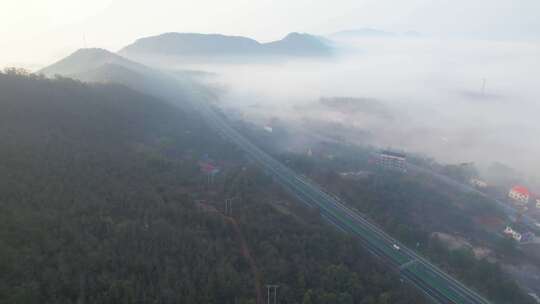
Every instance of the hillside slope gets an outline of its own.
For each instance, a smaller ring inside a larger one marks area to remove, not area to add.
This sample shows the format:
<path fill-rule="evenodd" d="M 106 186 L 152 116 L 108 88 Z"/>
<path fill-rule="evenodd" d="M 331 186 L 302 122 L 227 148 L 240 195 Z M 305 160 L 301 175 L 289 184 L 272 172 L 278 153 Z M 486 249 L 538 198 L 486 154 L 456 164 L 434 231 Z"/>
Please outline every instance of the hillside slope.
<path fill-rule="evenodd" d="M 190 108 L 184 103 L 178 101 L 180 100 L 191 100 L 198 96 L 203 96 L 211 93 L 207 89 L 200 87 L 189 73 L 181 71 L 175 71 L 175 73 L 170 73 L 152 68 L 144 65 L 103 49 L 91 48 L 93 49 L 80 49 L 63 59 L 37 72 L 50 77 L 58 75 L 87 82 L 108 83 L 115 83 L 125 85 L 135 90 L 162 98 L 181 106 L 185 109 Z"/>
<path fill-rule="evenodd" d="M 108 64 L 112 64 L 125 67 L 135 71 L 143 73 L 146 72 L 150 72 L 150 69 L 142 65 L 111 52 L 104 49 L 96 48 L 88 48 L 86 49 L 80 49 L 55 63 L 40 70 L 39 72 L 48 76 L 53 76 L 57 74 L 68 76 L 69 75 L 79 74 L 89 70 L 92 70 Z"/>
<path fill-rule="evenodd" d="M 256 262 L 263 283 L 280 283 L 280 303 L 344 303 L 361 302 L 422 303 L 423 299 L 375 261 L 352 240 L 346 238 L 324 225 L 316 212 L 299 208 L 273 206 L 274 202 L 287 200 L 266 176 L 255 168 L 247 168 L 237 150 L 210 131 L 196 115 L 187 113 L 158 99 L 118 85 L 86 84 L 68 79 L 51 80 L 35 76 L 0 73 L 0 135 L 1 141 L 0 157 L 0 303 L 255 303 L 254 276 L 235 236 L 235 230 L 220 213 L 205 211 L 198 202 L 202 198 L 219 211 L 225 198 L 236 193 L 241 200 L 235 202 L 234 215 Z M 212 189 L 206 186 L 207 179 L 200 171 L 197 163 L 202 158 L 218 159 L 223 168 Z"/>

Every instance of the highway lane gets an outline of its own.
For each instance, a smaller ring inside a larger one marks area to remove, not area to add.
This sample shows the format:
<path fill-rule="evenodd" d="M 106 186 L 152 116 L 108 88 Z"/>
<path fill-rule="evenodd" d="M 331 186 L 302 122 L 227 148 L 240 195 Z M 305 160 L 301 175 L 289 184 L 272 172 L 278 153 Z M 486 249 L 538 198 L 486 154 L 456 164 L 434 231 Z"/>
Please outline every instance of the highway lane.
<path fill-rule="evenodd" d="M 418 254 L 400 243 L 359 213 L 349 208 L 335 197 L 321 190 L 317 185 L 297 174 L 250 142 L 228 124 L 225 119 L 220 116 L 207 105 L 199 104 L 197 106 L 205 119 L 223 136 L 229 139 L 243 150 L 252 158 L 270 172 L 279 183 L 292 194 L 306 205 L 318 208 L 325 219 L 333 225 L 342 230 L 357 236 L 371 253 L 382 259 L 390 265 L 399 269 L 402 276 L 417 287 L 436 303 L 488 304 L 489 302 L 447 274 Z"/>
<path fill-rule="evenodd" d="M 285 179 L 291 182 L 305 193 L 310 193 L 309 198 L 315 201 L 315 204 L 325 212 L 333 212 L 328 210 L 326 205 L 316 204 L 320 200 L 324 200 L 329 201 L 343 209 L 348 215 L 356 220 L 360 221 L 365 225 L 370 227 L 373 231 L 362 231 L 357 233 L 365 237 L 371 237 L 370 233 L 375 232 L 378 237 L 387 241 L 387 244 L 378 244 L 389 255 L 393 255 L 396 260 L 400 262 L 405 263 L 411 260 L 418 260 L 422 265 L 428 269 L 435 270 L 436 274 L 432 275 L 433 279 L 443 276 L 444 280 L 453 281 L 448 287 L 441 286 L 440 288 L 444 288 L 448 294 L 454 298 L 459 299 L 459 296 L 453 295 L 455 293 L 462 293 L 474 303 L 479 296 L 448 276 L 426 260 L 408 249 L 385 233 L 374 225 L 357 214 L 339 202 L 335 201 L 334 197 L 328 195 L 306 181 L 302 178 L 296 176 L 294 172 L 268 156 L 263 154 L 261 159 L 263 162 L 267 161 L 271 162 L 270 166 L 271 170 L 277 167 L 280 172 L 273 172 L 279 175 L 284 172 L 288 176 L 281 176 Z M 259 154 L 263 151 L 257 151 L 258 149 L 236 134 L 231 135 L 236 138 L 244 144 L 248 145 L 249 151 Z M 394 248 L 389 247 L 394 244 L 398 244 L 408 254 L 405 258 L 393 252 Z M 375 243 L 379 240 L 370 240 Z M 313 195 L 317 196 L 314 200 Z M 486 303 L 481 301 L 477 303 Z"/>
<path fill-rule="evenodd" d="M 352 232 L 362 237 L 366 238 L 366 234 L 370 243 L 375 243 L 376 248 L 387 256 L 391 256 L 398 265 L 405 265 L 410 262 L 414 262 L 414 269 L 405 268 L 405 275 L 413 272 L 423 274 L 422 277 L 428 277 L 432 279 L 430 283 L 445 280 L 453 283 L 451 284 L 443 284 L 439 286 L 437 291 L 444 291 L 446 295 L 457 303 L 469 303 L 465 301 L 473 301 L 470 303 L 475 303 L 477 296 L 465 289 L 443 273 L 439 272 L 440 271 L 424 259 L 416 254 L 408 250 L 405 246 L 389 236 L 372 224 L 357 215 L 348 213 L 348 215 L 363 224 L 372 228 L 369 232 L 365 230 L 359 231 L 357 227 L 351 227 Z M 374 232 L 379 238 L 374 240 L 368 237 Z M 380 244 L 380 239 L 386 240 L 386 243 Z M 349 224 L 346 218 L 341 221 Z M 393 247 L 398 244 L 399 250 Z M 461 297 L 463 294 L 467 299 Z M 412 280 L 416 282 L 417 280 Z"/>
<path fill-rule="evenodd" d="M 379 228 L 375 225 L 365 218 L 361 216 L 339 202 L 334 202 L 337 204 L 350 216 L 368 226 L 381 238 L 385 239 L 388 243 L 398 244 L 399 247 L 402 248 L 401 251 L 406 253 L 409 259 L 420 262 L 430 268 L 437 271 L 439 276 L 443 277 L 447 280 L 453 280 L 453 279 L 433 265 L 423 257 L 417 254 L 403 245 L 396 240 L 392 238 Z M 480 296 L 471 292 L 464 286 L 455 281 L 454 283 L 456 288 L 461 292 L 467 294 L 467 296 L 474 299 Z M 329 196 L 324 193 L 324 194 L 328 200 L 334 199 L 334 197 Z"/>

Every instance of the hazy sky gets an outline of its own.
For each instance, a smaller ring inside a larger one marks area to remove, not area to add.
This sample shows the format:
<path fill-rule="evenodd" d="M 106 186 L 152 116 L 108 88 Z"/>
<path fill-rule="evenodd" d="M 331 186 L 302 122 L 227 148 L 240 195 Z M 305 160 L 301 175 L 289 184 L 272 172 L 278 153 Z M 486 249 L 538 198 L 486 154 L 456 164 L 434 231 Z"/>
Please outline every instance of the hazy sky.
<path fill-rule="evenodd" d="M 292 31 L 309 32 L 323 34 L 344 29 L 370 27 L 393 31 L 415 30 L 428 35 L 504 40 L 540 40 L 540 0 L 422 0 L 391 1 L 387 0 L 341 0 L 325 1 L 303 0 L 235 0 L 221 1 L 199 0 L 152 0 L 1 0 L 0 9 L 0 66 L 17 64 L 27 66 L 47 64 L 66 55 L 76 49 L 84 46 L 105 48 L 115 50 L 139 37 L 174 31 L 185 32 L 216 32 L 249 36 L 264 41 L 277 39 Z"/>

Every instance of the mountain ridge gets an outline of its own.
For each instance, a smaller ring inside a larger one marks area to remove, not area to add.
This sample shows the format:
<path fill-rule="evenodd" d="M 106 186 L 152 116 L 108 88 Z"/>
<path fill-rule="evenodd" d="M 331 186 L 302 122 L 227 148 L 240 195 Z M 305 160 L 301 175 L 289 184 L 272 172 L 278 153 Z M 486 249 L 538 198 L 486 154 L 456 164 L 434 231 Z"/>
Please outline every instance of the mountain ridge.
<path fill-rule="evenodd" d="M 136 70 L 147 70 L 150 69 L 141 64 L 123 57 L 117 54 L 101 48 L 81 48 L 66 57 L 54 63 L 39 70 L 38 73 L 48 76 L 53 76 L 56 74 L 66 76 L 74 74 L 78 74 L 86 70 L 95 69 L 106 64 L 116 64 Z"/>
<path fill-rule="evenodd" d="M 203 89 L 198 86 L 190 75 L 179 70 L 174 74 L 154 68 L 126 58 L 122 56 L 104 49 L 96 48 L 90 48 L 88 49 L 80 49 L 66 57 L 39 71 L 39 73 L 49 77 L 57 75 L 65 77 L 72 78 L 85 82 L 110 83 L 115 83 L 124 85 L 140 92 L 146 93 L 178 103 L 178 100 L 185 100 L 188 98 L 201 93 Z"/>
<path fill-rule="evenodd" d="M 249 55 L 269 56 L 273 55 L 282 56 L 326 56 L 332 54 L 332 48 L 327 41 L 311 34 L 301 33 L 290 33 L 282 39 L 266 43 L 261 43 L 253 39 L 241 36 L 231 36 L 220 34 L 176 33 L 172 32 L 138 39 L 133 43 L 121 49 L 118 53 L 127 57 L 144 54 L 178 56 L 216 56 Z"/>

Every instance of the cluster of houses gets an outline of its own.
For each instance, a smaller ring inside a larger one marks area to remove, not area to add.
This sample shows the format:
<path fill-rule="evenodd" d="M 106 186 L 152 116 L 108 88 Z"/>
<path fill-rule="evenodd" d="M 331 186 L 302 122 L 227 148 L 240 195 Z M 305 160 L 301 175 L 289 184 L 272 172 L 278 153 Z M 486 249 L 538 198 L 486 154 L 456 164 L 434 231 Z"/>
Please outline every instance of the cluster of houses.
<path fill-rule="evenodd" d="M 511 188 L 507 194 L 509 203 L 513 205 L 515 208 L 519 209 L 523 212 L 535 207 L 536 210 L 540 211 L 540 195 L 535 195 L 523 186 L 518 185 Z M 519 242 L 529 242 L 535 240 L 535 235 L 525 229 L 520 229 L 516 227 L 507 226 L 503 231 L 504 234 Z M 484 189 L 488 188 L 488 183 L 477 178 L 472 178 L 469 182 L 474 187 L 480 189 Z"/>
<path fill-rule="evenodd" d="M 480 189 L 484 189 L 488 187 L 488 186 L 487 182 L 484 181 L 477 178 L 471 178 L 469 182 L 473 186 Z"/>
<path fill-rule="evenodd" d="M 517 185 L 511 188 L 508 193 L 508 197 L 510 201 L 514 206 L 519 208 L 524 211 L 528 210 L 529 206 L 534 205 L 538 211 L 540 208 L 540 196 L 536 195 L 529 191 L 526 187 Z M 509 226 L 507 226 L 503 232 L 517 241 L 522 242 L 527 242 L 531 241 L 535 239 L 535 235 L 530 232 L 516 230 Z"/>
<path fill-rule="evenodd" d="M 529 242 L 534 241 L 536 237 L 535 234 L 529 231 L 523 231 L 516 229 L 513 228 L 509 226 L 506 226 L 505 230 L 502 232 L 506 235 L 519 242 Z"/>
<path fill-rule="evenodd" d="M 521 241 L 523 236 L 522 235 L 521 233 L 515 230 L 511 227 L 510 226 L 506 226 L 505 230 L 503 231 L 504 233 L 505 234 L 511 237 L 517 241 Z"/>
<path fill-rule="evenodd" d="M 519 208 L 523 211 L 526 211 L 530 205 L 534 205 L 540 212 L 540 195 L 534 195 L 525 186 L 514 186 L 509 190 L 508 195 L 509 200 L 515 207 Z M 376 164 L 383 168 L 401 172 L 407 172 L 407 159 L 406 154 L 388 150 L 382 150 L 374 160 Z M 506 235 L 519 242 L 529 242 L 534 241 L 536 237 L 534 233 L 530 232 L 525 229 L 520 229 L 516 227 L 507 226 L 502 232 Z M 489 187 L 488 183 L 478 178 L 472 178 L 468 181 L 472 186 L 478 189 L 485 189 Z M 350 178 L 363 176 L 362 172 L 345 172 L 340 175 Z"/>
<path fill-rule="evenodd" d="M 540 209 L 540 195 L 536 195 L 531 192 L 524 186 L 517 185 L 513 187 L 509 190 L 508 195 L 509 201 L 515 206 L 527 210 L 531 202 L 539 211 Z M 477 178 L 471 178 L 469 181 L 470 184 L 476 188 L 480 189 L 484 189 L 488 187 L 488 183 L 484 181 Z"/>

